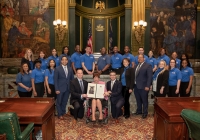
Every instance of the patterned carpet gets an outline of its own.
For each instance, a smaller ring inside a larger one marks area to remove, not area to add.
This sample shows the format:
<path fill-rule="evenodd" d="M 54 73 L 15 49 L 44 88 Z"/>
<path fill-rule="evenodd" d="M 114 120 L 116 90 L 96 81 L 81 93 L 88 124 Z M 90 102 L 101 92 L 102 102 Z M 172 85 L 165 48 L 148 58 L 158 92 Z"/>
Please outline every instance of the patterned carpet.
<path fill-rule="evenodd" d="M 148 140 L 152 139 L 153 133 L 153 123 L 154 119 L 152 115 L 148 115 L 147 119 L 142 119 L 141 116 L 132 116 L 128 119 L 124 119 L 123 117 L 120 117 L 120 121 L 117 125 L 113 119 L 109 117 L 108 124 L 100 124 L 96 123 L 94 124 L 91 122 L 87 124 L 86 123 L 86 119 L 78 120 L 78 123 L 74 126 L 72 123 L 72 116 L 65 117 L 65 120 L 60 120 L 56 117 L 55 121 L 56 125 L 56 140 Z"/>

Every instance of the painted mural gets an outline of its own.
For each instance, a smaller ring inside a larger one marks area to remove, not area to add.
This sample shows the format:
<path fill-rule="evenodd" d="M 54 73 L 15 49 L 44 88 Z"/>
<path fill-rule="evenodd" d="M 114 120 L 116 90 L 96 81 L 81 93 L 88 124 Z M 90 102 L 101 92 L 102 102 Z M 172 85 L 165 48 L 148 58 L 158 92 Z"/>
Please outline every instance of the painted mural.
<path fill-rule="evenodd" d="M 179 56 L 183 53 L 185 53 L 191 58 L 192 58 L 195 50 L 195 46 L 196 24 L 196 15 L 197 11 L 196 9 L 197 3 L 196 5 L 196 0 L 153 0 L 151 4 L 150 21 L 151 30 L 150 35 L 151 33 L 151 38 L 150 49 L 154 51 L 155 56 L 158 56 L 160 47 L 164 47 L 166 50 L 168 55 L 172 55 L 170 54 L 175 51 L 177 52 Z"/>
<path fill-rule="evenodd" d="M 5 58 L 10 58 L 23 57 L 26 49 L 31 48 L 32 49 L 34 54 L 39 54 L 39 51 L 42 50 L 48 55 L 50 51 L 50 48 L 49 44 L 50 40 L 49 19 L 50 18 L 49 14 L 48 3 L 49 5 L 49 0 L 1 0 L 1 14 L 3 18 L 1 22 L 2 30 L 1 32 L 2 36 L 2 57 Z"/>

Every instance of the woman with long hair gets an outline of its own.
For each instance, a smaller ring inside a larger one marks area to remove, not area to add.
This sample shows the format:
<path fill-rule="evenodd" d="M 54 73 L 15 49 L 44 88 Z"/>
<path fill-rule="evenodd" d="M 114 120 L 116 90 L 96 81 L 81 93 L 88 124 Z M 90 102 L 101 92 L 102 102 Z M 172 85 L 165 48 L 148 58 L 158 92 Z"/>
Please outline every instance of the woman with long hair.
<path fill-rule="evenodd" d="M 33 53 L 31 49 L 27 49 L 24 56 L 21 60 L 21 66 L 23 63 L 27 63 L 28 65 L 28 69 L 29 67 L 30 73 L 34 68 L 34 57 Z"/>
<path fill-rule="evenodd" d="M 18 95 L 21 97 L 31 97 L 32 95 L 32 91 L 31 78 L 31 74 L 29 72 L 29 68 L 27 63 L 23 63 L 21 66 L 20 71 L 17 75 L 16 82 L 18 85 L 17 89 L 18 91 Z"/>
<path fill-rule="evenodd" d="M 130 60 L 128 58 L 124 58 L 122 62 L 124 67 L 122 69 L 121 67 L 120 80 L 121 82 L 123 87 L 122 88 L 122 94 L 124 98 L 125 102 L 124 103 L 124 115 L 125 119 L 128 119 L 130 116 L 130 105 L 129 100 L 130 96 L 133 91 L 134 79 L 134 71 L 132 67 L 130 67 Z"/>
<path fill-rule="evenodd" d="M 41 61 L 41 68 L 42 70 L 46 70 L 47 68 L 47 63 L 48 63 L 46 59 L 46 56 L 44 55 L 46 55 L 44 51 L 40 51 L 38 59 Z"/>
<path fill-rule="evenodd" d="M 52 55 L 47 58 L 48 64 L 49 62 L 49 61 L 53 59 L 55 61 L 56 67 L 60 65 L 60 60 L 57 54 L 57 51 L 54 47 L 52 50 Z"/>
<path fill-rule="evenodd" d="M 176 67 L 176 61 L 175 59 L 171 59 L 170 61 L 169 74 L 169 82 L 168 80 L 169 88 L 168 97 L 178 97 L 179 95 L 179 91 L 181 79 L 182 78 L 180 70 L 177 68 Z"/>
<path fill-rule="evenodd" d="M 61 58 L 64 56 L 66 56 L 68 60 L 67 66 L 71 67 L 71 58 L 69 52 L 69 47 L 68 46 L 64 46 L 62 50 L 62 54 L 60 56 L 60 60 L 61 62 Z"/>
<path fill-rule="evenodd" d="M 154 57 L 153 55 L 153 51 L 150 50 L 148 54 L 149 58 L 149 63 L 152 67 L 153 72 L 155 72 L 157 68 L 157 61 Z"/>
<path fill-rule="evenodd" d="M 54 84 L 54 72 L 56 65 L 55 61 L 52 59 L 49 61 L 48 67 L 49 68 L 45 70 L 45 83 L 47 90 L 47 97 L 54 97 L 56 100 L 56 96 Z"/>
<path fill-rule="evenodd" d="M 169 72 L 166 68 L 166 62 L 163 60 L 161 60 L 158 66 L 158 68 L 153 75 L 152 91 L 154 92 L 154 97 L 165 97 L 169 90 L 168 82 L 169 76 Z"/>
<path fill-rule="evenodd" d="M 190 97 L 190 95 L 193 79 L 194 73 L 192 68 L 188 66 L 189 62 L 189 60 L 187 59 L 183 59 L 181 62 L 181 71 L 182 77 L 180 87 L 180 97 Z"/>

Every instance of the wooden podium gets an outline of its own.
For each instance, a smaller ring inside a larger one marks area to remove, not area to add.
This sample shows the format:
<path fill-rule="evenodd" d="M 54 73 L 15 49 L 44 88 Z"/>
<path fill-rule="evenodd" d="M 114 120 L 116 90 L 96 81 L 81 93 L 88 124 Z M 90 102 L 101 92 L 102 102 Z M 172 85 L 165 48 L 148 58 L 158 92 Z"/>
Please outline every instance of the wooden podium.
<path fill-rule="evenodd" d="M 186 97 L 181 97 L 173 98 L 165 97 L 163 98 L 157 98 L 155 99 L 154 110 L 155 110 L 154 117 L 154 133 L 153 140 L 188 140 L 188 132 L 187 127 L 184 121 L 180 115 L 181 111 L 184 109 L 192 109 L 200 112 L 200 97 L 192 97 L 184 98 Z"/>
<path fill-rule="evenodd" d="M 42 130 L 42 136 L 43 140 L 54 140 L 55 138 L 55 119 L 54 110 L 55 112 L 54 99 L 52 98 L 0 98 L 0 112 L 16 112 L 19 118 L 19 121 L 22 131 L 29 123 L 33 122 L 34 124 L 34 130 L 35 134 L 40 130 Z"/>

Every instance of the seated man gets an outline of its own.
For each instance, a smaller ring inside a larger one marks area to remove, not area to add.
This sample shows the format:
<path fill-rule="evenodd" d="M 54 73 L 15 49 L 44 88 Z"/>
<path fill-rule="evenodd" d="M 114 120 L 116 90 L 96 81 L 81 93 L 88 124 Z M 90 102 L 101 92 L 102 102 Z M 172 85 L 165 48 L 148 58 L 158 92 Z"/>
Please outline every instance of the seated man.
<path fill-rule="evenodd" d="M 70 113 L 74 116 L 73 124 L 76 124 L 77 120 L 77 118 L 78 118 L 82 119 L 84 115 L 84 101 L 87 96 L 87 90 L 88 82 L 82 79 L 83 77 L 83 71 L 82 69 L 78 69 L 76 72 L 76 77 L 78 78 L 73 79 L 70 83 L 70 92 L 71 94 L 70 103 L 74 108 L 75 109 L 70 109 Z"/>
<path fill-rule="evenodd" d="M 107 90 L 108 91 L 104 94 L 108 96 L 110 95 L 111 105 L 111 109 L 112 117 L 117 120 L 114 121 L 117 123 L 119 123 L 118 117 L 123 114 L 121 109 L 123 107 L 124 103 L 124 99 L 122 95 L 122 83 L 120 81 L 116 80 L 116 72 L 112 71 L 110 73 L 110 77 L 111 81 L 108 81 L 106 84 Z"/>

